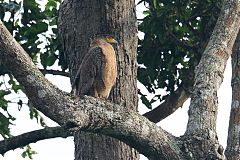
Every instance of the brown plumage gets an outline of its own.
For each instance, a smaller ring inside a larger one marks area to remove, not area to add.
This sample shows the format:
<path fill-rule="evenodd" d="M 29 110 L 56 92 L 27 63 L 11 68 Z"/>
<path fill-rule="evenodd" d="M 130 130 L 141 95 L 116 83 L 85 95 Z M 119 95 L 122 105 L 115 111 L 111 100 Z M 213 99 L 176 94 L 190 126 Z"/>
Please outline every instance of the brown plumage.
<path fill-rule="evenodd" d="M 80 96 L 87 95 L 99 98 L 103 98 L 107 99 L 113 86 L 115 83 L 117 75 L 117 73 L 116 58 L 114 49 L 111 44 L 113 43 L 117 43 L 118 42 L 112 38 L 114 37 L 108 36 L 104 36 L 106 37 L 95 38 L 92 42 L 90 46 L 89 50 L 83 59 L 83 60 L 79 68 L 72 86 L 72 90 L 75 95 Z"/>

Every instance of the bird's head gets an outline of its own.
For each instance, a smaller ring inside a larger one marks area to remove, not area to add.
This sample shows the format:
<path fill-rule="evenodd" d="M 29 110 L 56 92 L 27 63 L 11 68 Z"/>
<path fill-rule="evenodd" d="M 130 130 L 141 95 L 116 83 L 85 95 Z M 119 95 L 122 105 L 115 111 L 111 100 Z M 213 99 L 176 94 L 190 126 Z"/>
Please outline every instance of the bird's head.
<path fill-rule="evenodd" d="M 115 40 L 113 36 L 109 35 L 105 36 L 105 41 L 106 41 L 111 44 L 118 44 L 117 40 Z"/>
<path fill-rule="evenodd" d="M 115 38 L 111 35 L 100 35 L 95 37 L 94 36 L 92 43 L 92 44 L 96 44 L 107 43 L 105 42 L 112 44 L 117 44 L 118 47 L 118 43 L 116 39 L 115 41 Z"/>

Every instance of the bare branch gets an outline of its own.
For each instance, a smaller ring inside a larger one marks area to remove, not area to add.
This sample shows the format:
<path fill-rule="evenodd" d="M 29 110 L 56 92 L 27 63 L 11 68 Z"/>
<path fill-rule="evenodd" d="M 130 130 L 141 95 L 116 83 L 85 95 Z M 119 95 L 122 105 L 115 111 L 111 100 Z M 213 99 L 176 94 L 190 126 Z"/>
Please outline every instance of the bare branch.
<path fill-rule="evenodd" d="M 42 129 L 33 131 L 16 136 L 0 141 L 0 154 L 4 155 L 3 154 L 10 150 L 13 150 L 17 148 L 25 146 L 30 143 L 34 143 L 40 140 L 48 139 L 51 138 L 55 138 L 60 137 L 65 138 L 69 136 L 72 136 L 72 133 L 63 129 L 62 127 L 49 127 Z"/>
<path fill-rule="evenodd" d="M 59 75 L 69 77 L 69 72 L 67 72 L 56 70 L 52 70 L 44 69 L 40 69 L 41 72 L 45 75 L 46 74 Z"/>

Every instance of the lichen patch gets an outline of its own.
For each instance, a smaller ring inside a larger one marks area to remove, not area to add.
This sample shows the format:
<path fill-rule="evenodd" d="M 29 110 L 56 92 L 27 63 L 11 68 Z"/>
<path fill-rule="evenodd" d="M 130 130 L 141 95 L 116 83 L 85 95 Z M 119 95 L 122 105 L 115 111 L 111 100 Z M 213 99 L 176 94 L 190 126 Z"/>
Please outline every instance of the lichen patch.
<path fill-rule="evenodd" d="M 46 92 L 43 90 L 39 90 L 38 93 L 38 97 L 40 98 L 44 98 L 46 96 Z"/>

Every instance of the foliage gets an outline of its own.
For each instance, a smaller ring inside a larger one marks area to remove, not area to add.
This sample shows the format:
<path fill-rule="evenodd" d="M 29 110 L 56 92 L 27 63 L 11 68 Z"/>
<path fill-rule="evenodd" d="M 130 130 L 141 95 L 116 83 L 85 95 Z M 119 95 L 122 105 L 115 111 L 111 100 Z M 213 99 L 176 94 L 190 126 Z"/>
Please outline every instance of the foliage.
<path fill-rule="evenodd" d="M 39 124 L 43 127 L 46 127 L 46 125 L 42 116 L 40 116 L 38 111 L 33 107 L 29 107 L 30 113 L 30 119 L 34 119 L 35 118 L 36 119 L 38 123 L 41 123 Z"/>
<path fill-rule="evenodd" d="M 8 105 L 9 101 L 7 100 L 6 100 L 5 96 L 9 95 L 13 92 L 11 91 L 17 92 L 20 88 L 21 90 L 21 86 L 16 83 L 11 77 L 10 80 L 8 82 L 11 86 L 12 84 L 12 90 L 8 89 L 9 88 L 1 89 L 0 90 L 0 108 L 2 112 L 0 112 L 0 133 L 3 138 L 6 138 L 11 136 L 10 130 L 10 126 L 15 119 L 8 111 Z M 4 85 L 4 82 L 0 82 L 0 88 L 4 88 L 1 86 Z"/>
<path fill-rule="evenodd" d="M 32 150 L 30 146 L 31 145 L 27 145 L 25 148 L 25 151 L 21 154 L 23 158 L 29 157 L 27 158 L 32 159 L 33 159 L 33 155 L 36 154 L 37 154 L 37 152 Z"/>
<path fill-rule="evenodd" d="M 4 114 L 0 112 L 0 133 L 2 137 L 6 138 L 11 136 L 10 132 L 9 125 L 13 123 L 10 122 L 16 119 L 10 115 L 7 110 L 8 102 L 4 97 L 5 96 L 11 93 L 10 91 L 2 90 L 1 88 L 0 93 L 0 107 L 3 111 L 6 114 Z M 0 83 L 0 87 L 2 84 L 4 83 Z"/>
<path fill-rule="evenodd" d="M 37 60 L 38 55 L 40 54 L 40 58 L 41 64 L 44 68 L 46 68 L 53 65 L 58 58 L 60 53 L 62 52 L 61 46 L 59 41 L 57 37 L 57 13 L 58 7 L 60 3 L 60 0 L 49 0 L 43 9 L 41 7 L 35 0 L 29 0 L 15 1 L 5 2 L 2 0 L 0 0 L 0 11 L 1 19 L 4 23 L 8 29 L 14 36 L 17 41 L 21 43 L 22 46 L 25 50 L 28 53 L 35 63 L 38 63 Z M 61 67 L 65 70 L 66 66 Z"/>
<path fill-rule="evenodd" d="M 214 0 L 203 1 L 197 0 L 143 0 L 139 3 L 144 3 L 147 9 L 144 12 L 145 18 L 141 20 L 140 19 L 139 30 L 145 34 L 144 39 L 139 40 L 138 55 L 138 61 L 139 65 L 138 72 L 138 80 L 145 86 L 149 93 L 155 94 L 156 89 L 165 89 L 169 95 L 179 86 L 186 75 L 189 71 L 190 68 L 194 68 L 200 59 L 202 53 L 206 45 L 217 20 L 221 7 L 222 1 Z M 156 95 L 150 100 L 147 99 L 145 95 L 139 92 L 142 102 L 149 108 L 151 108 L 153 103 L 157 100 L 163 101 L 166 96 L 162 95 Z"/>
<path fill-rule="evenodd" d="M 45 69 L 49 66 L 53 65 L 59 57 L 59 55 L 62 51 L 60 43 L 57 36 L 57 11 L 61 0 L 49 0 L 45 6 L 45 7 L 40 6 L 38 2 L 34 0 L 16 0 L 10 1 L 0 0 L 0 17 L 8 29 L 14 36 L 16 40 L 20 43 L 25 50 L 30 56 L 35 64 L 40 65 Z M 19 93 L 20 90 L 24 91 L 24 88 L 15 80 L 11 74 L 9 74 L 5 68 L 1 66 L 0 69 L 0 75 L 7 75 L 9 80 L 7 85 L 5 81 L 0 83 L 0 108 L 3 110 L 0 110 L 0 134 L 5 138 L 11 136 L 10 129 L 11 122 L 16 119 L 11 115 L 9 114 L 8 109 L 9 103 L 14 103 L 10 101 L 4 96 L 14 93 Z M 33 119 L 34 117 L 41 126 L 46 126 L 42 117 L 38 113 L 36 109 L 30 107 L 30 118 Z M 20 111 L 23 103 L 21 99 L 16 103 Z M 65 70 L 66 66 L 62 65 L 62 69 Z M 62 61 L 59 61 L 59 65 L 61 65 Z"/>

